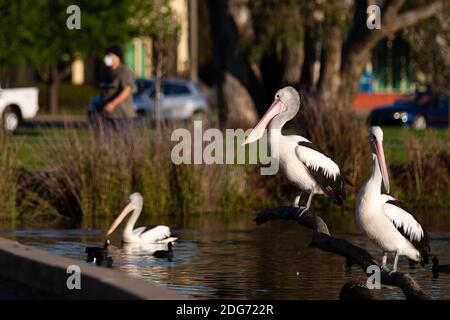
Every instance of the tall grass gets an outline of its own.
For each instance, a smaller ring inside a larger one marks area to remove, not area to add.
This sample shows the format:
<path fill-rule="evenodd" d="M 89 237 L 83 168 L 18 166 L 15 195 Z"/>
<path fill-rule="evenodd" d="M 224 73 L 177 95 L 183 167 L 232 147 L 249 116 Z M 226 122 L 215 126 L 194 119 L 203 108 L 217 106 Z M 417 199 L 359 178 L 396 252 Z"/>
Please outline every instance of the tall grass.
<path fill-rule="evenodd" d="M 35 202 L 36 206 L 49 205 L 70 218 L 90 224 L 100 218 L 109 220 L 116 215 L 126 202 L 129 194 L 138 191 L 144 195 L 144 215 L 179 215 L 221 211 L 234 209 L 240 206 L 245 193 L 250 191 L 246 184 L 248 173 L 244 167 L 213 165 L 174 165 L 171 160 L 171 150 L 173 144 L 170 140 L 172 129 L 165 127 L 161 132 L 148 128 L 141 128 L 132 133 L 113 131 L 106 133 L 100 133 L 92 129 L 84 131 L 70 131 L 61 136 L 58 131 L 41 140 L 42 150 L 47 153 L 48 162 L 43 170 L 28 173 L 28 185 L 25 200 L 40 198 L 41 204 Z"/>
<path fill-rule="evenodd" d="M 8 219 L 10 218 L 14 219 L 16 215 L 16 193 L 17 187 L 15 174 L 16 158 L 15 149 L 10 136 L 8 136 L 2 132 L 0 132 L 0 174 L 1 178 L 0 189 L 0 220 Z"/>
<path fill-rule="evenodd" d="M 10 214 L 19 209 L 25 219 L 45 215 L 48 221 L 62 214 L 74 221 L 102 227 L 118 214 L 126 202 L 129 194 L 138 191 L 144 195 L 144 217 L 168 215 L 189 216 L 212 212 L 244 212 L 252 213 L 261 208 L 289 204 L 297 191 L 281 175 L 261 176 L 257 165 L 174 165 L 171 159 L 171 151 L 175 143 L 170 140 L 174 126 L 166 126 L 159 131 L 146 127 L 136 129 L 133 134 L 116 131 L 102 134 L 92 129 L 82 130 L 57 130 L 40 138 L 40 152 L 44 153 L 44 167 L 34 171 L 23 170 L 14 175 L 14 150 L 7 140 L 1 140 L 0 172 L 7 182 L 1 185 L 1 205 L 8 207 L 0 212 Z M 349 175 L 355 187 L 348 187 L 346 207 L 351 208 L 354 204 L 354 196 L 370 172 L 370 149 L 367 139 L 368 129 L 364 122 L 351 112 L 328 110 L 306 106 L 301 116 L 288 128 L 309 138 L 335 160 Z M 405 164 L 390 164 L 390 169 L 393 194 L 403 200 L 425 205 L 449 205 L 449 180 L 450 160 L 448 140 L 429 136 L 424 139 L 408 133 L 404 138 L 409 162 Z M 314 201 L 314 208 L 328 206 L 330 201 Z M 16 198 L 18 209 L 14 209 Z M 187 124 L 186 129 L 193 130 Z"/>
<path fill-rule="evenodd" d="M 410 133 L 403 135 L 407 150 L 408 164 L 401 166 L 391 166 L 391 169 L 394 182 L 404 198 L 415 202 L 419 205 L 426 206 L 431 203 L 443 205 L 448 207 L 450 204 L 450 141 L 447 139 L 438 139 L 432 131 L 422 138 L 419 138 L 415 135 Z"/>

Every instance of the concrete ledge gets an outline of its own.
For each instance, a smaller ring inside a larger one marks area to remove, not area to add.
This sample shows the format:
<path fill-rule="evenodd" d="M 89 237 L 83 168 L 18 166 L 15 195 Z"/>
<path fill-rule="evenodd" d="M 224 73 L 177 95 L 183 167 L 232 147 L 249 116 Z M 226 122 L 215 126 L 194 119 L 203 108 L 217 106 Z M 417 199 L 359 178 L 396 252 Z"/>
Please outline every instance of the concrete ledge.
<path fill-rule="evenodd" d="M 188 299 L 188 297 L 179 295 L 160 285 L 128 276 L 118 271 L 89 265 L 83 262 L 52 254 L 30 247 L 8 239 L 0 238 L 0 276 L 11 281 L 18 283 L 37 291 L 47 293 L 51 298 L 72 299 L 144 299 L 175 300 Z M 68 290 L 66 283 L 68 278 L 71 274 L 66 273 L 69 265 L 78 265 L 81 271 L 81 289 Z"/>

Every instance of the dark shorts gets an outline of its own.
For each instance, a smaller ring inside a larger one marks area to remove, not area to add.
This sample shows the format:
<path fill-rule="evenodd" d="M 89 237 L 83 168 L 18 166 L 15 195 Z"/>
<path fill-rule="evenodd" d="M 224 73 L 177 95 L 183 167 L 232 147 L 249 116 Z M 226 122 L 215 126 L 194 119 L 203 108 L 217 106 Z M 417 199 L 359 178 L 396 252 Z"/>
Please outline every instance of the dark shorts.
<path fill-rule="evenodd" d="M 108 135 L 113 134 L 122 134 L 128 136 L 133 136 L 135 127 L 135 118 L 118 118 L 106 117 L 100 114 L 94 119 L 92 119 L 91 123 L 96 132 L 100 133 L 104 133 Z"/>

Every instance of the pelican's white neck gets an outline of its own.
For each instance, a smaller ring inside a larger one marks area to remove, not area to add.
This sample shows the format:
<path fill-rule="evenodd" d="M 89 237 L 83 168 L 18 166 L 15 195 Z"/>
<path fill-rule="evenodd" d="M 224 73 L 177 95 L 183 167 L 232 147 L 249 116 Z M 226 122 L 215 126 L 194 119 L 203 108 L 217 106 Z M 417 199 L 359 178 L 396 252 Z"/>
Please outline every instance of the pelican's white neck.
<path fill-rule="evenodd" d="M 131 216 L 127 222 L 126 227 L 125 225 L 124 233 L 127 232 L 132 232 L 135 225 L 141 213 L 143 205 L 143 202 L 141 201 L 135 201 L 134 203 L 134 207 L 135 207 Z"/>
<path fill-rule="evenodd" d="M 372 153 L 372 172 L 369 178 L 366 183 L 366 192 L 381 194 L 381 189 L 382 177 L 380 167 L 378 161 L 377 155 L 374 153 Z"/>
<path fill-rule="evenodd" d="M 270 147 L 270 151 L 271 157 L 275 158 L 279 158 L 279 149 L 280 139 L 282 135 L 281 130 L 284 125 L 284 124 L 279 121 L 275 121 L 275 124 L 274 121 L 278 119 L 274 118 L 269 125 L 267 135 L 268 133 L 268 142 Z"/>

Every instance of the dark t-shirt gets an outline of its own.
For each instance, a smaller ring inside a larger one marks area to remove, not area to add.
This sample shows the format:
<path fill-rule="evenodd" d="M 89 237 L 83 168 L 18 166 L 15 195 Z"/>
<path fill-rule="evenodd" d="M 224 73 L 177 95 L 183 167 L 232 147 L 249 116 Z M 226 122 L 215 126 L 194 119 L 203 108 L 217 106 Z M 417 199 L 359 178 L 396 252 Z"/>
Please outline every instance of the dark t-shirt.
<path fill-rule="evenodd" d="M 108 68 L 104 71 L 101 77 L 100 90 L 101 88 L 101 98 L 103 105 L 105 105 L 118 96 L 123 89 L 128 85 L 132 86 L 134 78 L 132 71 L 125 65 L 121 64 L 116 69 Z M 135 112 L 132 99 L 132 93 L 127 98 L 118 105 L 117 105 L 112 113 L 107 114 L 108 117 L 119 118 L 129 118 L 135 116 Z"/>

